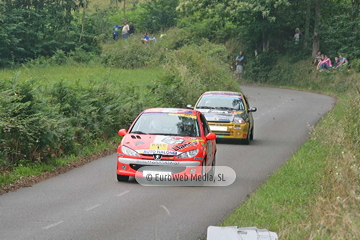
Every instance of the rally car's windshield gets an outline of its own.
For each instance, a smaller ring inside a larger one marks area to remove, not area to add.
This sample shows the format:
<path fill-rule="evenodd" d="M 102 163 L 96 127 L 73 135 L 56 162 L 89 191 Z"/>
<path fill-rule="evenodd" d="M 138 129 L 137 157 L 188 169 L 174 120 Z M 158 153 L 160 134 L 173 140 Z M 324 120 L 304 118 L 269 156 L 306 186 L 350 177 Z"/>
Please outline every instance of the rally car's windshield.
<path fill-rule="evenodd" d="M 130 131 L 130 133 L 139 134 L 165 135 L 186 136 L 199 137 L 200 135 L 199 128 L 196 116 L 194 115 L 178 113 L 158 112 L 150 112 L 148 113 L 143 113 L 138 119 Z"/>
<path fill-rule="evenodd" d="M 245 110 L 245 107 L 243 102 L 241 98 L 229 96 L 203 96 L 200 100 L 196 106 L 197 109 L 212 109 L 231 110 Z"/>

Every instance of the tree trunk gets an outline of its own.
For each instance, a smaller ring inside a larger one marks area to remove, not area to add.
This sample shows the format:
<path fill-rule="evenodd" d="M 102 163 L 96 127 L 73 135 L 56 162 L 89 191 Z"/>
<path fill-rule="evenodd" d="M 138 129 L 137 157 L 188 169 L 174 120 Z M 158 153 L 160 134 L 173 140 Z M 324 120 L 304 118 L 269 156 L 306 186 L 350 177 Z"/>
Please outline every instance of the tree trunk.
<path fill-rule="evenodd" d="M 352 0 L 352 9 L 351 20 L 353 24 L 354 22 L 354 26 L 353 31 L 356 32 L 357 32 L 357 20 L 359 16 L 360 2 L 360 0 Z"/>
<path fill-rule="evenodd" d="M 265 32 L 266 31 L 262 31 L 262 44 L 263 52 L 268 52 L 269 48 L 269 46 L 270 42 Z"/>
<path fill-rule="evenodd" d="M 307 0 L 307 6 L 305 18 L 305 23 L 304 40 L 304 47 L 307 48 L 310 39 L 309 35 L 310 31 L 310 20 L 311 10 L 312 0 Z"/>
<path fill-rule="evenodd" d="M 126 21 L 126 0 L 124 0 L 124 21 Z"/>
<path fill-rule="evenodd" d="M 87 0 L 84 0 L 83 12 L 82 17 L 82 26 L 80 35 L 79 39 L 79 43 L 81 42 L 83 33 L 84 33 L 85 18 L 87 5 Z"/>
<path fill-rule="evenodd" d="M 312 56 L 314 59 L 316 55 L 320 48 L 320 37 L 318 32 L 320 27 L 321 21 L 321 1 L 323 0 L 316 0 L 315 9 L 315 21 L 314 28 L 313 41 L 312 52 Z"/>

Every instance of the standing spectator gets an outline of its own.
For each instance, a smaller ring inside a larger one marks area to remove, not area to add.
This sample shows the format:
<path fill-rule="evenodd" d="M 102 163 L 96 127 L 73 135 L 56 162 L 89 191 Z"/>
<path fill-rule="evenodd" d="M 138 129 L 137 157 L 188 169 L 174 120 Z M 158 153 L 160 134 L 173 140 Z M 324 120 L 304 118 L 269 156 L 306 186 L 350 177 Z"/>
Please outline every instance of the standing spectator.
<path fill-rule="evenodd" d="M 319 52 L 318 50 L 317 55 L 312 63 L 314 65 L 318 65 L 318 64 L 322 59 L 322 55 L 320 50 Z"/>
<path fill-rule="evenodd" d="M 148 43 L 150 39 L 147 32 L 144 32 L 144 36 L 145 37 L 141 38 L 141 42 L 144 43 Z"/>
<path fill-rule="evenodd" d="M 235 60 L 237 65 L 236 67 L 236 71 L 237 79 L 241 80 L 239 79 L 241 79 L 241 74 L 243 70 L 243 65 L 244 59 L 243 52 L 241 52 L 240 51 L 239 56 L 237 56 Z"/>
<path fill-rule="evenodd" d="M 122 28 L 122 34 L 124 39 L 127 39 L 129 36 L 129 26 L 125 20 L 123 27 Z"/>
<path fill-rule="evenodd" d="M 294 36 L 295 44 L 298 44 L 299 42 L 302 38 L 302 34 L 299 29 L 298 27 L 297 29 L 296 27 Z"/>
<path fill-rule="evenodd" d="M 130 22 L 129 25 L 129 36 L 132 36 L 134 34 L 135 30 L 135 28 L 132 22 Z"/>
<path fill-rule="evenodd" d="M 113 28 L 113 38 L 116 42 L 118 39 L 119 31 L 121 27 L 122 26 L 117 25 L 119 24 L 117 22 L 116 24 Z"/>

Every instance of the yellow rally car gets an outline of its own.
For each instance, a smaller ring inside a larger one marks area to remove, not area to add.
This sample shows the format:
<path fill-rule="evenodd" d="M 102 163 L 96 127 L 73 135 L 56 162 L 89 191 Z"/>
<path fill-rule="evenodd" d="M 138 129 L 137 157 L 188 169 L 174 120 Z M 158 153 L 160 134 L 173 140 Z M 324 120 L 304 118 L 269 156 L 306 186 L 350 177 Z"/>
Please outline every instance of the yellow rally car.
<path fill-rule="evenodd" d="M 202 94 L 196 103 L 195 107 L 187 105 L 188 108 L 192 108 L 203 113 L 210 127 L 211 131 L 217 135 L 217 138 L 234 139 L 239 139 L 245 144 L 249 144 L 254 137 L 254 121 L 252 113 L 257 111 L 256 107 L 250 108 L 249 104 L 244 95 L 239 92 L 217 91 L 210 91 Z"/>

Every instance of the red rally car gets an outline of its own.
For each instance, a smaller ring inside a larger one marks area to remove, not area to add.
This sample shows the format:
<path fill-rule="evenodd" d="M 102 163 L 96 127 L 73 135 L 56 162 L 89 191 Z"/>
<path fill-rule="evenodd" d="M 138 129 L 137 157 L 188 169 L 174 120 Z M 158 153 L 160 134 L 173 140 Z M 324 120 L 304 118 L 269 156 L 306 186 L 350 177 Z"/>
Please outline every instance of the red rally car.
<path fill-rule="evenodd" d="M 124 136 L 117 150 L 117 177 L 118 181 L 128 181 L 129 177 L 144 177 L 146 174 L 141 171 L 144 166 L 159 167 L 159 171 L 165 171 L 173 175 L 186 174 L 196 174 L 201 175 L 210 173 L 214 170 L 216 150 L 216 135 L 211 132 L 208 124 L 203 114 L 195 110 L 185 109 L 163 108 L 152 108 L 144 111 L 137 117 L 131 125 L 128 131 L 124 129 L 119 130 L 118 135 Z"/>

